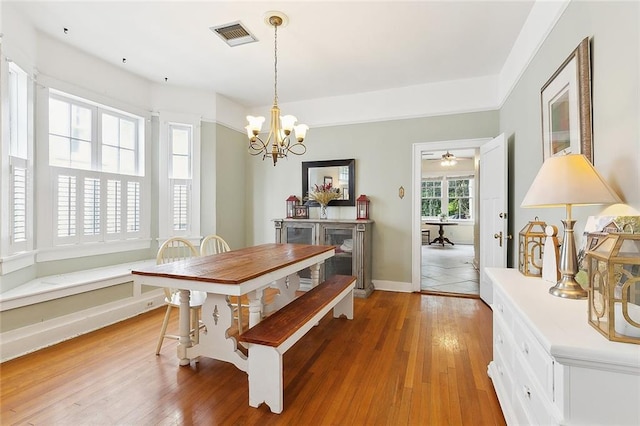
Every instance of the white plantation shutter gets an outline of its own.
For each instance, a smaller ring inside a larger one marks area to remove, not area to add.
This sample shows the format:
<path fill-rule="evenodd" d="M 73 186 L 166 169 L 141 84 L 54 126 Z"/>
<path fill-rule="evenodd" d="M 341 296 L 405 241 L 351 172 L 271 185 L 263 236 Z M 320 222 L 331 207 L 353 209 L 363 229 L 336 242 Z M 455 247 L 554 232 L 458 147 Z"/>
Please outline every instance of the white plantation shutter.
<path fill-rule="evenodd" d="M 72 237 L 76 236 L 76 177 L 67 175 L 58 175 L 57 180 L 57 236 L 62 238 L 67 237 Z"/>
<path fill-rule="evenodd" d="M 189 227 L 189 202 L 190 196 L 189 191 L 190 185 L 182 181 L 172 180 L 172 201 L 173 223 L 173 231 L 187 231 Z"/>
<path fill-rule="evenodd" d="M 27 166 L 27 161 L 23 159 L 14 157 L 10 157 L 10 191 L 11 197 L 10 201 L 11 221 L 11 242 L 15 249 L 19 249 L 18 244 L 26 242 L 27 238 L 27 177 L 28 173 Z"/>
<path fill-rule="evenodd" d="M 95 172 L 84 171 L 78 172 L 77 177 L 65 170 L 59 172 L 56 176 L 56 211 L 57 243 L 100 241 L 112 241 L 125 238 L 134 238 L 140 235 L 142 218 L 141 212 L 142 198 L 142 177 L 130 176 L 120 178 Z"/>
<path fill-rule="evenodd" d="M 133 182 L 129 181 L 127 184 L 127 233 L 140 232 L 140 220 L 141 222 L 140 211 L 141 200 L 140 195 L 140 182 Z"/>
<path fill-rule="evenodd" d="M 107 198 L 106 209 L 107 215 L 106 222 L 106 230 L 107 234 L 119 234 L 122 229 L 121 225 L 122 221 L 122 199 L 121 182 L 117 180 L 107 180 Z"/>
<path fill-rule="evenodd" d="M 93 235 L 99 235 L 101 231 L 101 204 L 100 181 L 98 178 L 84 178 L 84 235 L 90 236 Z"/>

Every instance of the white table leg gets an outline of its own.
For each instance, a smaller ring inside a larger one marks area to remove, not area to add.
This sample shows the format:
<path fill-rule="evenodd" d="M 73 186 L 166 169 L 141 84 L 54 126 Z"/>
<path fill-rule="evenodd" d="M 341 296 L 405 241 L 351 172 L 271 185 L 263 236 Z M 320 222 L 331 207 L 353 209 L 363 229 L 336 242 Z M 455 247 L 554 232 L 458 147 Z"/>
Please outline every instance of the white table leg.
<path fill-rule="evenodd" d="M 317 286 L 320 282 L 320 267 L 323 262 L 325 261 L 318 263 L 311 266 L 310 265 L 311 279 L 311 286 L 312 288 Z"/>
<path fill-rule="evenodd" d="M 180 307 L 179 312 L 179 330 L 180 336 L 177 350 L 180 366 L 190 365 L 190 360 L 187 356 L 187 348 L 191 347 L 192 343 L 190 335 L 191 324 L 190 323 L 190 290 L 179 290 Z"/>
<path fill-rule="evenodd" d="M 232 337 L 228 337 L 227 333 L 233 322 L 233 311 L 225 295 L 209 293 L 202 307 L 202 321 L 206 327 L 206 332 L 201 333 L 199 344 L 195 344 L 187 350 L 187 355 L 192 359 L 200 356 L 204 356 L 215 359 L 232 363 L 239 369 L 243 371 L 247 371 L 247 358 L 242 352 L 238 350 L 236 339 Z"/>
<path fill-rule="evenodd" d="M 259 289 L 251 292 L 248 294 L 249 302 L 249 329 L 261 321 L 262 317 L 263 307 L 263 289 Z"/>

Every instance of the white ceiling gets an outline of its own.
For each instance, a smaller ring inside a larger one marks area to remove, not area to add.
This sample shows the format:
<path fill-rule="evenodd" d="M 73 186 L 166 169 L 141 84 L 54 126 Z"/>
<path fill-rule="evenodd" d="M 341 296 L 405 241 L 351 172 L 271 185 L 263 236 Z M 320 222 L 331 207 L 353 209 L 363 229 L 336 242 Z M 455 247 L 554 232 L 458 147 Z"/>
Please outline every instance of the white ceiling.
<path fill-rule="evenodd" d="M 273 99 L 273 29 L 264 23 L 265 12 L 272 10 L 282 11 L 289 16 L 289 25 L 278 30 L 278 86 L 280 103 L 498 74 L 533 4 L 534 0 L 492 1 L 284 1 L 231 1 L 131 1 L 125 2 L 103 1 L 11 1 L 12 5 L 40 31 L 117 66 L 156 82 L 215 91 L 247 107 L 270 104 Z M 240 20 L 258 38 L 259 42 L 230 48 L 208 28 Z"/>

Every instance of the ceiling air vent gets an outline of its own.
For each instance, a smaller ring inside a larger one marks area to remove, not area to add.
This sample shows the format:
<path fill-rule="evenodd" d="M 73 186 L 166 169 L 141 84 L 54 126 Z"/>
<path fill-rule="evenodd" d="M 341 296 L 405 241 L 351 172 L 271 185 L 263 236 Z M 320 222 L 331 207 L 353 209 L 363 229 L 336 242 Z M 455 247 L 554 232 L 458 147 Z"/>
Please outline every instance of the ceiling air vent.
<path fill-rule="evenodd" d="M 257 41 L 254 35 L 249 32 L 239 20 L 235 22 L 214 27 L 210 27 L 211 31 L 212 31 L 225 41 L 228 45 L 232 47 Z"/>

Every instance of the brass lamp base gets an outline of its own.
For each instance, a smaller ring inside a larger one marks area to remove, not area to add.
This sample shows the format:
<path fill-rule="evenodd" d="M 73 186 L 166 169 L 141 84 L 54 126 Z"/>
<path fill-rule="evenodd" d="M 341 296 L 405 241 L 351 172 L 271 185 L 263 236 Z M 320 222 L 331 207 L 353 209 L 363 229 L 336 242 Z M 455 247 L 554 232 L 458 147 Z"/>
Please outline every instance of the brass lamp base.
<path fill-rule="evenodd" d="M 572 276 L 563 276 L 559 282 L 554 286 L 549 288 L 549 293 L 555 296 L 570 299 L 584 299 L 588 297 L 588 292 L 581 287 L 575 280 Z"/>

